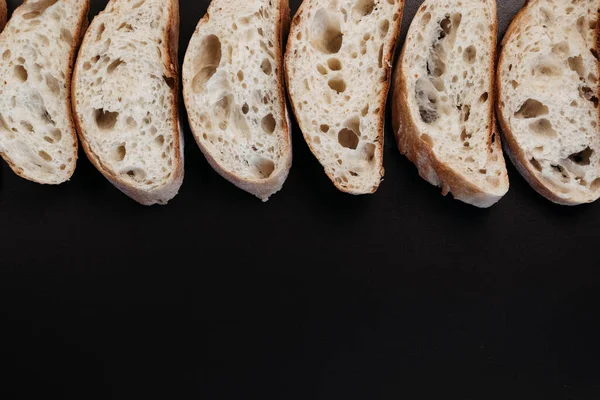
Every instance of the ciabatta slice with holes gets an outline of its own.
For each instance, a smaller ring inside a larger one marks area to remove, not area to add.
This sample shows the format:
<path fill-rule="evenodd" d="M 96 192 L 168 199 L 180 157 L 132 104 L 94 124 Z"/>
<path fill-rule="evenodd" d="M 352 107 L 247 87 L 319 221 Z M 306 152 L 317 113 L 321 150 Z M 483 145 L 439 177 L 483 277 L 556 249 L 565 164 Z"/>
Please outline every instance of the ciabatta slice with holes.
<path fill-rule="evenodd" d="M 305 139 L 313 153 L 324 167 L 327 174 L 339 190 L 356 195 L 374 193 L 380 185 L 384 172 L 383 166 L 384 118 L 393 58 L 403 12 L 404 0 L 305 0 L 293 20 L 286 55 L 286 75 L 292 106 Z"/>
<path fill-rule="evenodd" d="M 219 174 L 240 188 L 266 201 L 272 195 L 281 189 L 288 175 L 292 160 L 290 126 L 287 114 L 283 73 L 283 41 L 289 27 L 289 8 L 287 0 L 213 0 L 205 17 L 201 19 L 190 41 L 183 66 L 183 83 L 184 97 L 192 131 L 199 146 L 210 164 Z"/>
<path fill-rule="evenodd" d="M 89 2 L 78 0 L 29 0 L 15 10 L 11 19 L 0 36 L 0 153 L 16 174 L 26 179 L 43 184 L 59 184 L 69 180 L 75 170 L 77 157 L 77 137 L 72 116 L 70 89 L 73 64 L 82 29 L 87 20 Z"/>
<path fill-rule="evenodd" d="M 503 41 L 497 76 L 498 97 L 497 108 L 507 150 L 515 165 L 536 191 L 555 203 L 566 205 L 575 205 L 596 201 L 600 196 L 600 137 L 598 101 L 599 97 L 599 29 L 598 24 L 600 0 L 535 0 L 529 1 L 513 21 Z"/>
<path fill-rule="evenodd" d="M 84 38 L 76 65 L 73 80 L 73 101 L 76 122 L 83 147 L 89 159 L 104 176 L 123 192 L 143 205 L 164 204 L 176 196 L 182 183 L 184 174 L 183 157 L 183 139 L 178 117 L 178 65 L 177 52 L 179 29 L 179 0 L 111 0 L 104 11 L 94 19 Z"/>
<path fill-rule="evenodd" d="M 456 199 L 478 207 L 490 207 L 501 199 L 510 188 L 500 140 L 496 133 L 493 102 L 494 98 L 494 71 L 497 25 L 495 0 L 426 0 L 419 9 L 410 27 L 402 54 L 395 70 L 392 106 L 394 127 L 400 151 L 408 157 L 417 167 L 421 176 L 433 185 L 442 187 L 444 195 L 451 192 Z"/>

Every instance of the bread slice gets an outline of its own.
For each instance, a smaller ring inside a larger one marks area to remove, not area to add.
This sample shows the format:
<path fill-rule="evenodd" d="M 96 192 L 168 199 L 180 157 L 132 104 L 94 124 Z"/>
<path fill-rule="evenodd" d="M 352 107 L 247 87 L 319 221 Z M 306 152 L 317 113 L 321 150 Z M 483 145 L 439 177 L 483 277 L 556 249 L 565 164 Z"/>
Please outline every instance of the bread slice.
<path fill-rule="evenodd" d="M 356 195 L 373 193 L 377 190 L 384 174 L 383 160 L 384 117 L 393 57 L 403 13 L 404 0 L 305 0 L 293 20 L 286 55 L 286 75 L 292 106 L 307 143 L 337 188 L 341 191 Z"/>
<path fill-rule="evenodd" d="M 598 24 L 600 0 L 530 0 L 513 21 L 503 41 L 497 76 L 498 98 L 497 107 L 507 151 L 515 165 L 536 191 L 555 203 L 566 205 L 575 205 L 596 201 L 600 196 L 600 172 L 599 83 L 599 28 Z"/>
<path fill-rule="evenodd" d="M 417 167 L 421 176 L 433 185 L 442 187 L 443 195 L 451 192 L 456 199 L 478 207 L 491 207 L 508 192 L 509 182 L 500 140 L 496 132 L 493 102 L 494 96 L 494 69 L 497 25 L 495 0 L 427 0 L 420 7 L 412 23 L 399 61 L 395 70 L 392 100 L 393 122 L 399 148 Z"/>
<path fill-rule="evenodd" d="M 80 39 L 80 32 L 87 19 L 89 0 L 29 0 L 15 10 L 10 21 L 0 36 L 0 122 L 0 153 L 16 174 L 26 179 L 43 184 L 59 184 L 69 180 L 75 170 L 77 157 L 77 137 L 71 111 L 71 77 L 74 58 Z"/>
<path fill-rule="evenodd" d="M 198 144 L 211 166 L 222 176 L 240 188 L 266 201 L 272 195 L 281 189 L 288 175 L 292 161 L 291 135 L 286 106 L 283 70 L 283 41 L 289 27 L 289 9 L 288 0 L 213 0 L 206 15 L 200 21 L 190 41 L 183 66 L 183 88 L 191 129 Z"/>
<path fill-rule="evenodd" d="M 3 30 L 6 24 L 7 20 L 7 13 L 8 15 L 6 0 L 0 0 L 0 32 Z"/>
<path fill-rule="evenodd" d="M 177 194 L 182 183 L 184 174 L 183 157 L 183 139 L 178 116 L 178 89 L 179 85 L 177 52 L 179 29 L 179 0 L 111 0 L 104 11 L 93 20 L 82 43 L 75 69 L 73 81 L 73 103 L 77 125 L 83 147 L 89 159 L 103 175 L 125 194 L 144 205 L 165 204 Z"/>

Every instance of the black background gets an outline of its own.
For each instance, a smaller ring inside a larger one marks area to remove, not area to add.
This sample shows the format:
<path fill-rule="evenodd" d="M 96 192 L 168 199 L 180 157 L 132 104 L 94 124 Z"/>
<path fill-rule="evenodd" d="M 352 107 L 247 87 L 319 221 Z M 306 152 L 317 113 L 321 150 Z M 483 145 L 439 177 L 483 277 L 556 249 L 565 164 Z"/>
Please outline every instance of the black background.
<path fill-rule="evenodd" d="M 58 187 L 43 187 L 17 178 L 4 163 L 0 167 L 0 395 L 4 399 L 46 398 L 101 399 L 193 398 L 222 399 L 596 399 L 600 397 L 600 265 L 598 261 L 600 204 L 570 208 L 555 206 L 536 194 L 510 166 L 511 192 L 491 210 L 480 210 L 441 196 L 438 190 L 419 178 L 415 168 L 398 153 L 388 128 L 385 153 L 386 178 L 376 195 L 356 198 L 337 192 L 307 148 L 298 129 L 294 126 L 294 165 L 283 191 L 266 204 L 235 188 L 210 169 L 186 128 L 186 177 L 181 192 L 168 206 L 148 208 L 137 205 L 111 186 L 89 163 L 82 151 L 73 181 Z M 209 1 L 181 0 L 181 59 L 198 19 L 205 13 Z M 499 1 L 501 33 L 524 1 Z M 420 1 L 407 1 L 401 42 Z M 107 1 L 92 1 L 92 14 L 99 12 Z M 9 1 L 10 11 L 21 2 Z M 293 13 L 300 1 L 292 1 Z"/>

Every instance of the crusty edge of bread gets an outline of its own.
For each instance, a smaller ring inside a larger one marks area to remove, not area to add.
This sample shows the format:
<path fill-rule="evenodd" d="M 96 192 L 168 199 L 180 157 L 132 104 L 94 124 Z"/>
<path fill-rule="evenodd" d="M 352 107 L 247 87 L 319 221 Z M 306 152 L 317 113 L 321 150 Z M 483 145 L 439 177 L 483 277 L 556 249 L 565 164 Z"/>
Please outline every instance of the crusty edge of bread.
<path fill-rule="evenodd" d="M 8 14 L 6 0 L 0 0 L 0 32 L 3 30 L 7 22 Z"/>
<path fill-rule="evenodd" d="M 280 6 L 280 14 L 275 32 L 279 37 L 279 42 L 280 46 L 275 49 L 275 58 L 279 66 L 277 76 L 280 105 L 283 109 L 284 116 L 282 129 L 285 135 L 286 147 L 286 166 L 266 179 L 246 179 L 239 176 L 223 166 L 212 156 L 210 152 L 202 143 L 200 139 L 202 132 L 196 129 L 190 119 L 190 128 L 197 144 L 209 164 L 219 175 L 233 184 L 237 187 L 253 195 L 265 202 L 273 195 L 281 190 L 289 174 L 292 163 L 292 149 L 291 124 L 287 107 L 285 85 L 283 69 L 283 49 L 289 32 L 290 18 L 289 0 L 279 0 Z M 196 31 L 204 24 L 209 22 L 212 3 L 206 14 L 197 24 Z M 186 107 L 194 107 L 193 102 L 186 93 L 188 92 L 184 87 L 184 100 Z"/>
<path fill-rule="evenodd" d="M 183 145 L 183 131 L 179 117 L 178 105 L 179 87 L 178 58 L 179 26 L 179 0 L 169 0 L 171 14 L 170 23 L 170 29 L 167 30 L 164 42 L 167 47 L 167 51 L 163 52 L 165 65 L 174 80 L 172 102 L 171 106 L 173 121 L 175 121 L 174 148 L 176 149 L 174 162 L 175 170 L 170 183 L 158 188 L 148 191 L 133 187 L 112 172 L 103 163 L 96 153 L 92 151 L 83 134 L 81 124 L 77 112 L 73 112 L 75 122 L 82 146 L 89 160 L 115 187 L 134 200 L 143 205 L 149 206 L 157 204 L 163 205 L 176 196 L 183 182 L 184 174 Z M 74 111 L 76 108 L 75 84 L 72 86 L 73 94 L 72 98 Z M 73 82 L 76 82 L 77 67 L 73 75 Z M 82 48 L 88 37 L 86 33 L 82 43 Z M 113 2 L 118 0 L 110 0 L 106 8 Z M 82 62 L 78 59 L 77 63 Z"/>
<path fill-rule="evenodd" d="M 421 177 L 433 185 L 441 188 L 444 196 L 451 192 L 455 199 L 480 208 L 487 208 L 497 203 L 507 192 L 509 187 L 508 178 L 503 182 L 507 189 L 505 193 L 500 195 L 486 192 L 482 190 L 453 169 L 439 160 L 435 155 L 433 149 L 424 141 L 420 137 L 419 131 L 411 115 L 408 99 L 407 84 L 403 71 L 404 59 L 406 47 L 406 42 L 394 71 L 394 83 L 392 91 L 392 123 L 394 132 L 400 152 L 406 156 L 417 168 Z M 490 123 L 490 133 L 488 137 L 488 149 L 495 145 L 499 155 L 503 154 L 500 135 L 496 133 L 496 123 L 493 106 L 492 105 L 488 119 Z M 490 100 L 494 98 L 495 84 L 495 72 L 493 67 L 490 71 Z M 494 2 L 493 13 L 493 18 L 495 22 L 491 27 L 495 38 L 497 34 L 497 10 Z M 496 41 L 491 50 L 492 61 L 496 59 Z M 417 21 L 421 8 L 420 8 L 412 23 Z M 491 142 L 494 135 L 496 135 L 495 142 Z"/>
<path fill-rule="evenodd" d="M 361 191 L 353 189 L 344 188 L 340 183 L 336 182 L 335 177 L 325 172 L 337 189 L 342 192 L 354 195 L 374 194 L 378 189 L 385 174 L 385 170 L 383 165 L 384 147 L 385 121 L 386 104 L 391 85 L 392 69 L 392 65 L 400 32 L 405 2 L 404 0 L 398 0 L 400 4 L 399 15 L 394 24 L 391 39 L 393 42 L 387 55 L 383 58 L 390 61 L 384 65 L 386 78 L 380 98 L 379 109 L 380 107 L 379 117 L 381 122 L 377 137 L 379 157 L 380 162 L 379 169 L 380 178 L 370 191 Z M 294 102 L 294 98 L 290 90 L 290 78 L 288 70 L 288 64 L 291 60 L 290 56 L 291 52 L 291 44 L 295 36 L 295 31 L 302 19 L 304 8 L 308 4 L 309 0 L 305 0 L 301 5 L 294 17 L 291 24 L 290 33 L 290 39 L 287 44 L 285 62 L 285 72 L 286 80 L 290 102 L 294 115 L 297 116 L 298 112 Z M 316 159 L 316 153 L 312 145 L 304 131 L 301 120 L 297 118 L 297 122 L 302 132 L 308 146 Z"/>
<path fill-rule="evenodd" d="M 78 157 L 78 142 L 76 128 L 76 124 L 72 105 L 72 80 L 68 78 L 72 76 L 76 59 L 77 50 L 81 44 L 81 40 L 73 41 L 70 51 L 68 66 L 66 73 L 67 78 L 65 82 L 66 88 L 65 95 L 66 93 L 67 120 L 70 127 L 70 132 L 74 141 L 72 158 L 73 156 L 73 161 L 66 167 L 70 169 L 65 180 L 57 182 L 43 182 L 36 180 L 31 177 L 26 175 L 23 169 L 8 159 L 4 154 L 0 153 L 2 157 L 16 174 L 22 178 L 36 183 L 43 184 L 56 185 L 61 184 L 69 180 L 73 175 L 75 170 Z M 79 18 L 79 23 L 73 35 L 74 38 L 82 38 L 82 32 L 87 25 L 89 9 L 90 4 L 89 0 L 81 0 L 85 2 L 85 6 L 82 8 L 82 12 Z M 6 4 L 4 0 L 0 0 L 0 14 L 6 14 Z M 26 6 L 26 2 L 19 7 Z M 62 133 L 67 134 L 67 132 Z"/>
<path fill-rule="evenodd" d="M 592 202 L 593 200 L 581 202 L 581 201 L 565 199 L 559 196 L 539 179 L 531 168 L 523 151 L 519 146 L 505 116 L 502 108 L 500 104 L 502 99 L 501 66 L 504 64 L 505 44 L 515 32 L 525 16 L 529 6 L 533 4 L 535 0 L 527 0 L 522 8 L 514 18 L 509 26 L 501 43 L 499 59 L 497 65 L 497 72 L 496 81 L 497 91 L 496 106 L 497 114 L 503 137 L 505 151 L 518 171 L 534 190 L 547 199 L 556 204 L 568 206 L 574 206 Z M 596 32 L 596 44 L 595 49 L 600 51 L 600 24 Z M 598 67 L 600 73 L 600 61 Z"/>

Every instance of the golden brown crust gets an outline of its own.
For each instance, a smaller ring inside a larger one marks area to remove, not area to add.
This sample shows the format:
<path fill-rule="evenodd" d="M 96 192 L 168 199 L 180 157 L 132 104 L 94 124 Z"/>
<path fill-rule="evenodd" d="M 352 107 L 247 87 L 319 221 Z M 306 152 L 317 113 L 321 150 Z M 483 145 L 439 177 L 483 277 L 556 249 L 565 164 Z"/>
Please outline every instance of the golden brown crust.
<path fill-rule="evenodd" d="M 340 183 L 336 182 L 335 177 L 326 174 L 339 191 L 350 194 L 355 195 L 374 194 L 378 189 L 385 172 L 383 165 L 384 136 L 385 126 L 385 113 L 388 94 L 390 89 L 392 72 L 392 64 L 400 31 L 404 5 L 404 0 L 399 0 L 400 7 L 397 18 L 394 21 L 391 39 L 394 42 L 384 60 L 386 60 L 384 72 L 386 77 L 386 82 L 384 83 L 379 106 L 381 111 L 379 115 L 381 122 L 378 134 L 377 141 L 379 145 L 379 158 L 381 163 L 379 174 L 381 178 L 373 187 L 370 192 L 366 193 L 343 187 Z M 304 8 L 308 6 L 309 0 L 302 3 L 292 21 L 290 31 L 290 36 L 292 39 L 303 17 Z M 290 85 L 289 64 L 291 61 L 291 40 L 289 40 L 286 47 L 285 66 L 285 73 L 286 85 L 289 91 Z M 297 118 L 297 122 L 303 133 L 306 143 L 313 154 L 316 158 L 316 152 L 311 143 L 304 134 L 305 130 L 302 125 L 302 121 Z M 298 114 L 297 108 L 294 102 L 294 97 L 287 91 L 294 116 Z"/>
<path fill-rule="evenodd" d="M 0 32 L 3 30 L 7 22 L 8 11 L 7 8 L 6 0 L 0 0 Z"/>
<path fill-rule="evenodd" d="M 193 123 L 190 123 L 190 128 L 197 144 L 211 167 L 221 176 L 233 184 L 237 187 L 258 197 L 265 201 L 278 190 L 280 189 L 287 177 L 291 168 L 292 160 L 291 126 L 288 114 L 286 100 L 286 90 L 284 81 L 283 48 L 289 32 L 290 18 L 289 0 L 279 0 L 279 13 L 278 26 L 274 29 L 280 46 L 275 49 L 275 57 L 278 65 L 277 72 L 277 83 L 280 101 L 280 106 L 285 116 L 283 119 L 283 131 L 285 135 L 286 150 L 290 155 L 285 166 L 268 178 L 266 179 L 244 179 L 233 173 L 219 163 L 202 143 L 200 139 L 202 132 L 197 131 Z M 202 25 L 206 23 L 210 20 L 211 5 L 206 14 L 197 24 L 196 31 L 200 29 Z M 193 102 L 188 99 L 184 89 L 184 100 L 186 107 L 193 107 Z"/>
<path fill-rule="evenodd" d="M 535 0 L 527 0 L 523 7 L 511 22 L 501 43 L 500 54 L 497 66 L 496 82 L 497 90 L 496 106 L 497 114 L 503 137 L 505 151 L 519 172 L 535 191 L 547 199 L 557 204 L 569 206 L 581 205 L 580 202 L 565 199 L 560 197 L 546 186 L 537 176 L 530 166 L 526 156 L 523 151 L 519 146 L 501 106 L 502 96 L 502 89 L 501 68 L 504 64 L 505 48 L 506 43 L 513 35 L 517 33 L 521 23 L 525 17 L 529 7 L 534 4 Z M 600 24 L 596 32 L 596 50 L 600 50 Z M 600 96 L 600 85 L 597 90 Z M 600 63 L 597 64 L 600 72 Z"/>
<path fill-rule="evenodd" d="M 72 176 L 76 168 L 76 164 L 78 157 L 78 139 L 75 120 L 72 105 L 72 78 L 77 51 L 81 42 L 73 40 L 73 44 L 69 56 L 68 69 L 66 73 L 66 105 L 68 109 L 66 113 L 70 128 L 70 132 L 73 139 L 73 161 L 69 166 L 70 170 L 65 181 L 68 181 Z M 85 3 L 78 20 L 79 21 L 73 35 L 74 39 L 82 36 L 82 29 L 86 26 L 89 9 L 89 0 L 81 0 Z M 36 183 L 47 184 L 37 181 L 31 177 L 27 176 L 22 168 L 14 164 L 4 153 L 0 153 L 2 157 L 16 174 L 22 178 Z M 2 14 L 2 6 L 4 6 L 4 14 L 6 14 L 6 4 L 4 0 L 0 0 L 0 14 Z M 64 181 L 56 183 L 57 184 L 65 183 Z M 27 4 L 23 3 L 19 8 Z"/>
<path fill-rule="evenodd" d="M 174 141 L 176 170 L 171 182 L 167 185 L 151 192 L 132 187 L 107 167 L 89 145 L 83 133 L 82 125 L 77 112 L 73 112 L 75 123 L 83 149 L 91 163 L 116 187 L 132 199 L 143 205 L 164 204 L 162 198 L 170 199 L 175 196 L 183 180 L 184 170 L 182 154 L 179 150 L 183 148 L 183 138 L 178 113 L 178 99 L 179 81 L 177 53 L 179 33 L 179 0 L 169 0 L 170 7 L 169 12 L 169 27 L 165 32 L 165 39 L 163 43 L 168 47 L 164 53 L 165 68 L 171 74 L 170 78 L 174 80 L 172 86 L 172 112 L 175 123 Z M 73 111 L 77 108 L 74 84 L 72 90 L 72 99 Z M 71 81 L 76 82 L 77 67 L 76 68 Z M 112 3 L 121 0 L 110 0 L 105 9 L 109 8 Z M 87 33 L 82 40 L 82 48 L 88 37 Z"/>
<path fill-rule="evenodd" d="M 406 47 L 406 42 L 394 71 L 394 83 L 392 91 L 392 123 L 398 146 L 401 153 L 417 166 L 420 176 L 431 184 L 441 187 L 443 196 L 453 193 L 454 198 L 478 207 L 488 207 L 496 203 L 501 197 L 485 192 L 447 165 L 439 161 L 430 145 L 420 137 L 420 133 L 413 119 L 409 105 L 409 95 L 407 91 L 407 83 L 403 71 L 404 59 Z M 500 155 L 502 151 L 499 135 L 494 133 L 496 124 L 493 107 L 490 107 L 488 119 L 490 126 L 490 133 L 488 137 L 488 144 L 490 152 L 494 146 Z M 493 18 L 494 22 L 491 28 L 493 32 L 494 44 L 497 36 L 497 23 L 495 3 L 493 3 Z M 490 72 L 490 99 L 494 98 L 494 72 L 493 68 Z M 492 48 L 490 57 L 495 60 L 496 56 L 495 44 Z M 421 7 L 414 20 L 424 11 Z M 508 187 L 508 180 L 506 176 L 504 184 Z"/>

